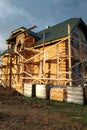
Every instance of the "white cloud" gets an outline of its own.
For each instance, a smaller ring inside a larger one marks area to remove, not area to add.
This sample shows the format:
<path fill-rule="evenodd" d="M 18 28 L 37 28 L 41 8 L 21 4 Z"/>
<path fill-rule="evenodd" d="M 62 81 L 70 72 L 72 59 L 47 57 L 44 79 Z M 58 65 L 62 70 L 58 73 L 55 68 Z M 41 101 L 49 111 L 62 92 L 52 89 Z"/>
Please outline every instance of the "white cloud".
<path fill-rule="evenodd" d="M 0 35 L 0 51 L 8 49 L 7 48 L 6 41 L 5 42 L 5 37 L 2 36 L 4 35 Z"/>
<path fill-rule="evenodd" d="M 86 12 L 87 4 L 87 0 L 45 0 L 47 1 L 39 0 L 0 0 L 0 48 L 4 49 L 6 45 L 4 44 L 6 44 L 5 40 L 8 39 L 8 38 L 10 34 L 13 30 L 22 26 L 28 27 L 33 25 L 37 25 L 40 31 L 42 28 L 43 27 L 47 25 L 51 25 L 49 26 L 56 24 L 65 20 L 72 17 L 81 17 L 86 21 L 87 21 Z"/>
<path fill-rule="evenodd" d="M 7 47 L 6 43 L 6 39 L 9 38 L 6 36 L 9 36 L 13 28 L 15 29 L 17 26 L 18 24 L 20 28 L 21 24 L 23 24 L 24 20 L 31 24 L 33 23 L 33 19 L 29 13 L 22 8 L 20 7 L 15 7 L 17 6 L 13 5 L 12 0 L 0 0 L 0 22 L 1 20 L 0 25 L 0 50 L 5 50 Z"/>
<path fill-rule="evenodd" d="M 22 17 L 26 19 L 30 22 L 32 23 L 33 19 L 33 17 L 26 11 L 22 8 L 21 7 L 17 7 L 11 3 L 11 0 L 7 0 L 3 1 L 5 0 L 0 0 L 0 19 L 4 19 L 8 17 L 9 18 L 11 19 L 11 17 Z"/>
<path fill-rule="evenodd" d="M 5 1 L 1 0 L 0 1 L 0 18 L 3 18 L 8 15 L 12 13 L 11 6 L 10 8 L 11 4 L 10 6 L 10 1 L 6 0 Z"/>

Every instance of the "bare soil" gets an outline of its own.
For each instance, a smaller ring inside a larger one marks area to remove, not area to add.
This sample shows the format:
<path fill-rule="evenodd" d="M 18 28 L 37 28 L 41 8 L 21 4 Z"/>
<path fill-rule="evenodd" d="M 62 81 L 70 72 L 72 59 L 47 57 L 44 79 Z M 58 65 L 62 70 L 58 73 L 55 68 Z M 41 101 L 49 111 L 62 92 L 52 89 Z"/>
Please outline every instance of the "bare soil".
<path fill-rule="evenodd" d="M 16 92 L 7 89 L 0 86 L 0 130 L 87 130 L 87 117 L 84 121 L 83 119 L 85 118 L 79 115 L 81 114 L 83 108 L 85 113 L 87 113 L 87 106 L 81 106 L 81 110 L 77 105 L 68 104 L 70 105 L 66 104 L 65 105 L 62 103 L 38 99 L 26 98 Z M 76 114 L 73 114 L 74 113 Z M 77 114 L 78 113 L 80 114 Z M 83 115 L 84 116 L 85 114 Z"/>

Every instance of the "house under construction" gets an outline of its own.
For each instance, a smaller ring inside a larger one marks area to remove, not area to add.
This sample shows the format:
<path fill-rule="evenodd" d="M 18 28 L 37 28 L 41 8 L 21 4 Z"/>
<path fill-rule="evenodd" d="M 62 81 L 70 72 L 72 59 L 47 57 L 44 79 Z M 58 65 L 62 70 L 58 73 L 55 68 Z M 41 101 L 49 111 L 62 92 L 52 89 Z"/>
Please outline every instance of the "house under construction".
<path fill-rule="evenodd" d="M 0 78 L 4 85 L 10 87 L 12 87 L 19 91 L 20 88 L 21 94 L 24 84 L 24 83 L 43 84 L 52 84 L 60 86 L 65 86 L 70 85 L 68 86 L 85 84 L 87 80 L 87 27 L 86 25 L 81 18 L 72 18 L 68 20 L 56 25 L 50 27 L 48 26 L 43 30 L 37 33 L 36 33 L 32 31 L 36 26 L 30 27 L 32 28 L 27 29 L 23 27 L 17 29 L 11 32 L 10 36 L 7 40 L 8 49 L 6 53 L 1 56 L 2 61 L 0 66 L 1 72 L 1 76 Z"/>

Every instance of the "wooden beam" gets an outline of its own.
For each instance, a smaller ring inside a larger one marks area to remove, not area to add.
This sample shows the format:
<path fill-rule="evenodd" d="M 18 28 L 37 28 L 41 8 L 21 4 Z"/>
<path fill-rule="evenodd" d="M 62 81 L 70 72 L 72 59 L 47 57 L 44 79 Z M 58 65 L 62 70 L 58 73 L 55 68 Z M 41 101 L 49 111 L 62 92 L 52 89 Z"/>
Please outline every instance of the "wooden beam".
<path fill-rule="evenodd" d="M 83 62 L 78 62 L 78 63 L 72 66 L 71 68 L 73 68 L 77 66 Z"/>
<path fill-rule="evenodd" d="M 80 43 L 80 39 L 79 41 L 76 37 L 72 36 L 70 37 L 74 39 L 73 40 L 77 41 L 78 43 L 79 45 Z M 83 41 L 82 43 L 84 47 L 87 47 L 86 43 L 85 45 Z"/>
<path fill-rule="evenodd" d="M 44 80 L 52 80 L 59 81 L 57 80 L 62 81 L 71 80 L 73 79 L 61 78 L 63 79 L 51 78 L 38 78 L 40 77 L 37 78 L 33 77 L 35 78 L 27 77 L 20 77 L 23 79 L 32 79 L 41 80 L 39 79 Z"/>
<path fill-rule="evenodd" d="M 59 41 L 63 40 L 67 38 L 68 40 L 67 36 L 68 37 L 67 35 L 66 37 L 55 40 L 49 42 L 45 42 L 45 45 L 49 45 L 50 44 L 52 46 L 51 44 L 55 44 L 57 42 L 61 42 Z M 43 46 L 43 44 L 39 44 L 41 45 L 34 46 L 34 48 L 38 48 Z"/>
<path fill-rule="evenodd" d="M 72 79 L 71 68 L 71 45 L 70 32 L 70 25 L 68 23 L 68 48 L 69 60 L 69 78 L 70 82 L 69 80 L 69 85 L 72 86 L 71 77 Z"/>
<path fill-rule="evenodd" d="M 57 44 L 57 51 L 56 49 L 57 57 L 57 61 L 56 72 L 57 72 L 56 75 L 57 79 L 60 79 L 60 74 L 59 71 L 60 73 L 60 69 L 59 62 L 60 62 L 59 59 L 60 59 L 59 54 L 59 46 Z M 58 86 L 60 84 L 58 81 Z"/>
<path fill-rule="evenodd" d="M 12 81 L 11 83 L 12 75 L 12 54 L 10 52 L 10 68 L 9 81 L 9 86 L 11 89 L 11 85 Z"/>
<path fill-rule="evenodd" d="M 17 53 L 22 59 L 27 60 L 22 56 L 24 55 L 21 55 L 18 51 L 14 52 Z"/>
<path fill-rule="evenodd" d="M 56 44 L 60 44 L 64 41 L 68 39 L 68 37 L 65 38 L 59 42 L 53 45 L 46 50 L 44 52 L 46 52 L 52 48 L 53 47 L 58 45 Z M 39 53 L 30 58 L 23 63 L 25 63 L 29 61 L 42 54 L 43 54 L 43 52 L 43 51 Z"/>
<path fill-rule="evenodd" d="M 45 71 L 45 32 L 43 32 L 43 49 L 42 62 L 42 73 L 46 72 Z"/>

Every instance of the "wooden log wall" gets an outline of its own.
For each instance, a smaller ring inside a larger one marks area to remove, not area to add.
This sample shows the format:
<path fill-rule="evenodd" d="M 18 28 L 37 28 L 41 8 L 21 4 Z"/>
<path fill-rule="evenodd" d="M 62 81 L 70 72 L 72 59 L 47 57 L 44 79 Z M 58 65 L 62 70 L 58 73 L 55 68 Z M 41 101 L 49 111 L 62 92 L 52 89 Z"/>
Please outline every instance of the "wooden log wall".
<path fill-rule="evenodd" d="M 67 63 L 66 57 L 67 59 L 66 52 L 66 42 L 62 42 L 61 44 L 53 46 L 50 50 L 49 47 L 50 49 L 51 45 L 47 46 L 44 48 L 44 52 L 39 55 L 38 56 L 34 58 L 34 62 L 36 62 L 39 64 L 34 65 L 34 73 L 35 75 L 33 76 L 38 77 L 38 74 L 41 74 L 48 78 L 53 78 L 57 79 L 55 78 L 60 78 L 60 80 L 62 79 L 66 79 L 67 76 L 66 71 L 66 63 L 67 65 L 66 61 Z M 66 83 L 66 81 L 59 81 L 60 86 L 61 85 L 65 85 Z M 43 51 L 43 48 L 42 48 L 37 49 L 41 51 L 39 52 Z M 44 72 L 41 72 L 41 68 L 42 70 L 44 66 Z M 43 63 L 44 61 L 44 65 L 43 67 Z M 59 69 L 59 70 L 57 69 L 58 67 Z M 58 49 L 59 47 L 59 51 Z M 60 60 L 57 60 L 58 59 Z"/>

